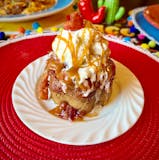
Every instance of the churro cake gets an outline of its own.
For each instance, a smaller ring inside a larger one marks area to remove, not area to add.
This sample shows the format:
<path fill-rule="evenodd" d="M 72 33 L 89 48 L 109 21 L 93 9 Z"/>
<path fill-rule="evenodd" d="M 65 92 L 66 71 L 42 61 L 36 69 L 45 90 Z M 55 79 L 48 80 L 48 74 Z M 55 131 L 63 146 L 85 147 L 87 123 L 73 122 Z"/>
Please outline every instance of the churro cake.
<path fill-rule="evenodd" d="M 102 33 L 93 28 L 85 27 L 74 31 L 64 29 L 57 35 L 52 43 L 52 50 L 49 54 L 49 58 L 47 62 L 45 70 L 40 79 L 38 86 L 38 94 L 40 99 L 45 99 L 51 98 L 57 105 L 56 109 L 51 110 L 53 114 L 64 119 L 72 120 L 76 120 L 82 118 L 86 114 L 92 111 L 95 106 L 103 106 L 107 103 L 110 96 L 111 95 L 112 85 L 115 73 L 115 66 L 113 62 L 110 57 L 110 51 L 108 47 L 108 42 L 104 37 Z M 50 93 L 50 97 L 48 97 L 48 92 Z"/>

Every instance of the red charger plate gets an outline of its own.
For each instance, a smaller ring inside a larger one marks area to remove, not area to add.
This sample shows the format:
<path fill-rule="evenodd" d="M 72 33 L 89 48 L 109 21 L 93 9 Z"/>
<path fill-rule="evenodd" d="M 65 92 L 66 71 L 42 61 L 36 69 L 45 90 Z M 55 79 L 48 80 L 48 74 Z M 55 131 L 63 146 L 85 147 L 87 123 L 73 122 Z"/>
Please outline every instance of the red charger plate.
<path fill-rule="evenodd" d="M 51 44 L 55 36 L 44 35 L 39 37 L 32 37 L 8 44 L 0 47 L 0 151 L 1 149 L 0 155 L 1 159 L 32 159 L 36 160 L 43 159 L 54 159 L 61 160 L 65 159 L 72 160 L 81 160 L 105 159 L 114 160 L 118 159 L 127 160 L 133 159 L 134 160 L 154 160 L 159 159 L 159 87 L 159 63 L 153 60 L 147 56 L 136 50 L 114 42 L 110 42 L 110 48 L 112 52 L 111 57 L 122 63 L 130 69 L 136 76 L 139 80 L 144 90 L 145 101 L 143 113 L 137 122 L 128 132 L 113 140 L 103 143 L 95 145 L 81 146 L 65 145 L 47 140 L 37 135 L 27 128 L 19 119 L 14 110 L 11 97 L 12 87 L 16 78 L 23 68 L 36 59 L 48 53 L 51 49 Z"/>

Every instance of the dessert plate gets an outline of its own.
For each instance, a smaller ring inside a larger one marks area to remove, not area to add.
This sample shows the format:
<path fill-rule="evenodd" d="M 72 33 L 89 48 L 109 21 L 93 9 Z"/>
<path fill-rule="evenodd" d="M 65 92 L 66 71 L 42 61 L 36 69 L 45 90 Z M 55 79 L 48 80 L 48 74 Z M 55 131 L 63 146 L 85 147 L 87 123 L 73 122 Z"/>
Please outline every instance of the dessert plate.
<path fill-rule="evenodd" d="M 148 22 L 144 17 L 143 12 L 146 7 L 141 7 L 143 8 L 138 8 L 133 10 L 132 19 L 135 26 L 140 32 L 144 34 L 151 40 L 157 41 L 156 42 L 159 46 L 159 30 Z"/>
<path fill-rule="evenodd" d="M 14 84 L 12 92 L 12 99 L 14 108 L 17 114 L 26 126 L 39 135 L 47 139 L 58 142 L 66 144 L 77 145 L 88 145 L 95 144 L 108 141 L 117 137 L 124 133 L 134 125 L 140 116 L 142 112 L 144 104 L 144 95 L 143 90 L 140 83 L 133 73 L 126 67 L 119 62 L 115 61 L 116 65 L 116 76 L 114 81 L 113 90 L 110 100 L 107 105 L 103 107 L 98 115 L 93 117 L 85 117 L 83 121 L 76 122 L 72 122 L 58 118 L 48 112 L 57 105 L 51 100 L 43 101 L 38 99 L 36 95 L 36 85 L 38 80 L 40 76 L 43 72 L 46 62 L 48 58 L 48 54 L 44 56 L 39 58 L 31 63 L 26 67 L 23 70 L 18 76 Z"/>
<path fill-rule="evenodd" d="M 55 14 L 65 9 L 71 5 L 73 4 L 73 0 L 56 0 L 56 4 L 46 10 L 40 11 L 41 12 L 36 12 L 32 14 L 24 15 L 20 14 L 18 15 L 0 16 L 0 22 L 12 22 L 25 21 L 41 18 Z"/>

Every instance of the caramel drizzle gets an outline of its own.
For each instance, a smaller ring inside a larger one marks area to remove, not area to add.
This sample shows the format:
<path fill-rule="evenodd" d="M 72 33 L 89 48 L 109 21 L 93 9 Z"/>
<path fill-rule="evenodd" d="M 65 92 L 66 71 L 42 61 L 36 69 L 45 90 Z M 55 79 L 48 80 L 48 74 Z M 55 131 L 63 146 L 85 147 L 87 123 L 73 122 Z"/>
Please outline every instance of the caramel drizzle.
<path fill-rule="evenodd" d="M 83 51 L 80 56 L 78 54 L 80 47 L 84 38 L 86 38 L 86 30 L 84 27 L 81 38 L 78 42 L 75 48 L 74 46 L 71 33 L 68 34 L 68 39 L 62 37 L 62 31 L 61 34 L 57 36 L 58 40 L 56 51 L 56 53 L 59 49 L 60 43 L 60 41 L 62 41 L 66 43 L 66 46 L 62 54 L 62 62 L 64 62 L 65 58 L 65 56 L 67 48 L 69 48 L 71 53 L 72 59 L 72 61 L 73 67 L 71 68 L 67 71 L 70 77 L 75 76 L 77 80 L 79 80 L 78 69 L 81 68 L 82 68 L 82 64 L 84 59 L 84 57 L 86 57 L 86 61 L 88 61 L 88 66 L 92 66 L 96 69 L 97 73 L 101 68 L 103 66 L 101 65 L 106 63 L 105 60 L 105 55 L 103 43 L 102 42 L 102 47 L 103 49 L 101 57 L 96 57 L 96 59 L 94 60 L 92 60 L 93 54 L 89 53 L 88 50 L 89 50 L 94 39 L 93 38 L 93 33 L 92 33 L 90 28 L 87 28 L 90 34 L 90 38 L 88 42 L 88 44 L 83 50 Z M 100 64 L 97 67 L 95 64 L 96 62 Z M 101 39 L 102 41 L 104 40 L 102 39 Z M 101 60 L 102 58 L 102 62 Z"/>

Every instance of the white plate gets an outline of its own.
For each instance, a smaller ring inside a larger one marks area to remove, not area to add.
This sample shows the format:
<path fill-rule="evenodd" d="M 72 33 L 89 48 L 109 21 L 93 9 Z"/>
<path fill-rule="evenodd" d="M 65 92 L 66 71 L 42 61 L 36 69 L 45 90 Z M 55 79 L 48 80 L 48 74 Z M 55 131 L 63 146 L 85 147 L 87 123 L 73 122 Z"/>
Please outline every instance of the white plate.
<path fill-rule="evenodd" d="M 52 5 L 54 6 L 46 10 L 38 12 L 28 15 L 24 15 L 20 14 L 18 15 L 4 16 L 0 16 L 0 22 L 11 22 L 26 21 L 36 19 L 41 18 L 52 15 L 61 11 L 65 9 L 71 5 L 73 4 L 73 0 L 55 0 L 57 1 L 55 5 Z"/>
<path fill-rule="evenodd" d="M 19 75 L 16 80 L 13 87 L 12 94 L 12 99 L 15 110 L 17 114 L 24 124 L 33 131 L 39 135 L 47 139 L 58 142 L 66 144 L 81 145 L 86 145 L 95 144 L 108 141 L 113 139 L 119 136 L 124 133 L 134 125 L 140 116 L 142 112 L 144 104 L 144 95 L 143 90 L 138 80 L 130 70 L 120 63 L 116 61 L 116 76 L 114 82 L 112 95 L 108 105 L 103 108 L 100 113 L 97 117 L 89 118 L 85 118 L 85 120 L 80 122 L 72 122 L 58 118 L 52 115 L 48 111 L 52 103 L 51 107 L 55 106 L 54 102 L 45 101 L 41 101 L 37 99 L 35 90 L 38 78 L 42 73 L 47 60 L 48 56 L 46 55 L 29 64 Z"/>

